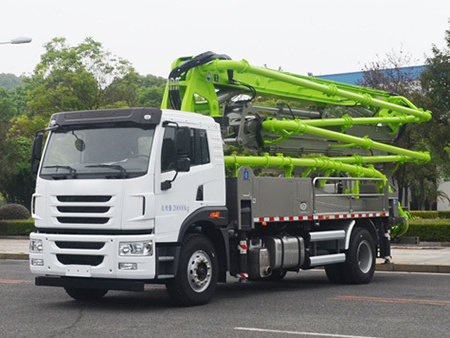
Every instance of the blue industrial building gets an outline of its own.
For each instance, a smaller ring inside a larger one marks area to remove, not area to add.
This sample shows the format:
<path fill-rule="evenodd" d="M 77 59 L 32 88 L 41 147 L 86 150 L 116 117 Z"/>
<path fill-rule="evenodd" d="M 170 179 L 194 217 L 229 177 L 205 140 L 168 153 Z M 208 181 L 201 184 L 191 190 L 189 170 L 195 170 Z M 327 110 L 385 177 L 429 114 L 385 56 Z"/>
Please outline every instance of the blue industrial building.
<path fill-rule="evenodd" d="M 322 79 L 334 81 L 353 85 L 357 85 L 357 81 L 363 81 L 363 77 L 364 71 L 360 71 L 358 72 L 352 72 L 346 73 L 334 74 L 315 76 L 316 77 Z M 401 72 L 405 72 L 411 77 L 418 80 L 420 75 L 426 67 L 422 64 L 421 66 L 417 66 L 403 67 L 399 68 Z M 393 68 L 389 69 L 384 70 L 386 71 L 391 71 L 395 69 Z"/>

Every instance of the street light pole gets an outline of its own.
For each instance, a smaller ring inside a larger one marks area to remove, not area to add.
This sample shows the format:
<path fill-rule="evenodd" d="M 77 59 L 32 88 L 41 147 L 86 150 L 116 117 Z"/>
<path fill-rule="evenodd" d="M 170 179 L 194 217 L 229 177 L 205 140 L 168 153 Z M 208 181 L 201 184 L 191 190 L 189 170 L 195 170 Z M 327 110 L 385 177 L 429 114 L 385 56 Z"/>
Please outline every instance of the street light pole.
<path fill-rule="evenodd" d="M 19 37 L 14 39 L 13 39 L 9 41 L 1 42 L 0 43 L 1 44 L 24 44 L 29 43 L 33 40 L 31 38 L 27 37 Z"/>

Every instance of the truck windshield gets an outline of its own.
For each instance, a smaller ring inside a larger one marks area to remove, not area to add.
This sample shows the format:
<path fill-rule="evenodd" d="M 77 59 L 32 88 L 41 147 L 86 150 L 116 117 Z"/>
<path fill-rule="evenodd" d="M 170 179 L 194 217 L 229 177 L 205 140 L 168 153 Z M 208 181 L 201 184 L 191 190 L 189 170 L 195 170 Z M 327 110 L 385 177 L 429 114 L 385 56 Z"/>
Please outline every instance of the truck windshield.
<path fill-rule="evenodd" d="M 51 133 L 43 160 L 40 177 L 50 179 L 105 178 L 114 178 L 121 179 L 141 176 L 147 173 L 154 132 L 154 129 L 143 129 L 136 127 L 116 127 L 112 128 L 66 129 L 61 128 Z"/>

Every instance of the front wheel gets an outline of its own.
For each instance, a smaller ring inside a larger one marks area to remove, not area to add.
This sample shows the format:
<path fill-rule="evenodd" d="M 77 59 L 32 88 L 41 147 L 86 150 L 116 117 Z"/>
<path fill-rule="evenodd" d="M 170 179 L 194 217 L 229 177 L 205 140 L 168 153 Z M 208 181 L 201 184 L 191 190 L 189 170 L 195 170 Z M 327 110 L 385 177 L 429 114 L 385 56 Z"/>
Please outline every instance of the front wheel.
<path fill-rule="evenodd" d="M 66 287 L 65 290 L 68 295 L 74 299 L 80 301 L 94 301 L 102 298 L 108 291 L 109 290 L 101 289 L 96 289 L 74 288 L 70 288 Z"/>
<path fill-rule="evenodd" d="M 211 241 L 204 236 L 199 234 L 193 234 L 186 237 L 182 243 L 178 268 L 175 278 L 167 282 L 166 287 L 171 297 L 178 305 L 185 306 L 189 306 L 205 304 L 212 298 L 216 288 L 218 277 L 218 262 L 216 253 Z"/>
<path fill-rule="evenodd" d="M 283 280 L 287 273 L 287 270 L 281 269 L 274 269 L 271 274 L 271 275 L 265 278 L 264 279 L 264 280 L 271 281 L 279 281 Z"/>

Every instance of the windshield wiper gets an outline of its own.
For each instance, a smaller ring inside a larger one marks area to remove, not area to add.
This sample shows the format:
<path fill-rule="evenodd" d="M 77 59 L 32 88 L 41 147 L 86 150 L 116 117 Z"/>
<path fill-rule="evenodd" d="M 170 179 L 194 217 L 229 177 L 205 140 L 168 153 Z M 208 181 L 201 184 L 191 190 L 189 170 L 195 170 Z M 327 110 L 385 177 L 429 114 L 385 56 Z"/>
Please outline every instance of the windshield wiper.
<path fill-rule="evenodd" d="M 94 165 L 88 165 L 84 167 L 89 168 L 109 168 L 117 170 L 121 171 L 120 172 L 122 177 L 128 177 L 128 174 L 126 170 L 121 165 L 115 164 L 98 164 Z"/>
<path fill-rule="evenodd" d="M 48 169 L 46 168 L 64 169 L 68 170 L 71 177 L 74 178 L 76 177 L 76 170 L 73 168 L 69 166 L 55 165 L 51 165 L 53 166 L 46 166 L 42 167 Z M 66 178 L 66 175 L 63 175 L 63 177 L 57 177 L 60 178 Z"/>

